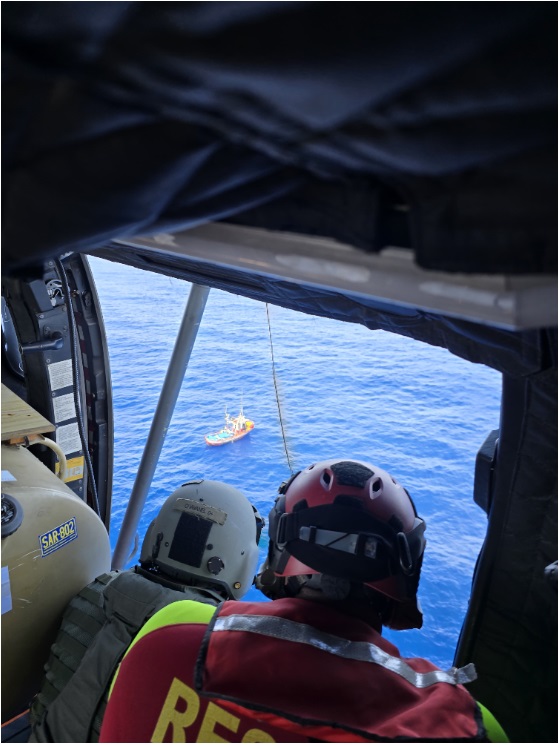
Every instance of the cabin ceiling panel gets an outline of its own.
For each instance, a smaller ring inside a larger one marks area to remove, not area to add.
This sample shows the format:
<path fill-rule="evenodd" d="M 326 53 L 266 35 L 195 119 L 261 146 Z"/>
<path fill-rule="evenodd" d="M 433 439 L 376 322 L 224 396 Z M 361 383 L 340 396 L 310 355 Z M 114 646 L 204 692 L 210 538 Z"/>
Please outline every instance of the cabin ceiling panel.
<path fill-rule="evenodd" d="M 268 283 L 275 279 L 333 291 L 348 296 L 361 297 L 391 307 L 422 311 L 512 329 L 538 328 L 557 325 L 557 278 L 534 275 L 494 275 L 483 273 L 456 273 L 426 270 L 416 265 L 412 250 L 391 245 L 374 254 L 359 251 L 353 245 L 330 239 L 302 234 L 273 231 L 220 222 L 174 233 L 161 233 L 149 238 L 140 236 L 111 243 L 116 251 L 118 244 L 139 248 L 154 266 L 171 261 L 178 265 L 182 260 L 203 262 L 209 275 L 233 269 L 245 274 L 247 284 L 258 283 L 258 277 L 265 277 Z"/>
<path fill-rule="evenodd" d="M 361 324 L 371 329 L 381 329 L 419 340 L 432 345 L 442 347 L 469 361 L 484 364 L 513 376 L 522 376 L 538 371 L 550 363 L 553 345 L 548 339 L 547 332 L 541 329 L 520 331 L 500 329 L 486 325 L 424 312 L 376 300 L 320 289 L 260 275 L 248 275 L 244 272 L 175 255 L 166 254 L 155 257 L 150 251 L 136 246 L 114 244 L 94 253 L 99 257 L 190 281 L 306 313 Z"/>

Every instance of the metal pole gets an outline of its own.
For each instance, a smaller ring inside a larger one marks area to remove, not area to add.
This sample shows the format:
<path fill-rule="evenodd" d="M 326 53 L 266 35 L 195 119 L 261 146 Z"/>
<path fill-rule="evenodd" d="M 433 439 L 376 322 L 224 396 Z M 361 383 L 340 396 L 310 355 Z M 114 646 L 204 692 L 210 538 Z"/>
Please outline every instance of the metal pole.
<path fill-rule="evenodd" d="M 210 288 L 200 285 L 192 284 L 188 300 L 153 420 L 142 458 L 115 548 L 112 561 L 112 569 L 122 569 L 129 557 L 131 546 L 136 534 L 137 528 L 174 410 L 204 311 Z"/>

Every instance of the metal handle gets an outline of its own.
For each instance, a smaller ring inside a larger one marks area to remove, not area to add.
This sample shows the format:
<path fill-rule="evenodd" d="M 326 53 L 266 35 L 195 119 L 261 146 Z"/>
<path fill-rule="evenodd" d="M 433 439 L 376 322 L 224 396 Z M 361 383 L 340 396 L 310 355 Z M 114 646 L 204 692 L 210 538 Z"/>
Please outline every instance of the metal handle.
<path fill-rule="evenodd" d="M 60 332 L 54 332 L 49 339 L 42 341 L 32 342 L 21 344 L 21 350 L 23 353 L 43 351 L 58 350 L 62 348 L 64 343 L 64 338 Z"/>

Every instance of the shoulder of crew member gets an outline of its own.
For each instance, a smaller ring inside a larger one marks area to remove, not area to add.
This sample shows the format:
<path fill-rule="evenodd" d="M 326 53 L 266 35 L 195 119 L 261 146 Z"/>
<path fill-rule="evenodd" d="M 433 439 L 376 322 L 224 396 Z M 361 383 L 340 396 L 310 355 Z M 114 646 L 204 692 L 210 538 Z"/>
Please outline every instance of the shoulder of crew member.
<path fill-rule="evenodd" d="M 157 612 L 147 621 L 131 643 L 126 653 L 127 655 L 130 651 L 139 640 L 155 630 L 181 624 L 208 624 L 215 612 L 215 607 L 206 603 L 196 600 L 178 600 L 166 606 Z"/>
<path fill-rule="evenodd" d="M 484 706 L 478 702 L 476 702 L 481 712 L 483 722 L 488 738 L 489 742 L 498 743 L 506 743 L 510 742 L 505 732 L 493 714 Z"/>

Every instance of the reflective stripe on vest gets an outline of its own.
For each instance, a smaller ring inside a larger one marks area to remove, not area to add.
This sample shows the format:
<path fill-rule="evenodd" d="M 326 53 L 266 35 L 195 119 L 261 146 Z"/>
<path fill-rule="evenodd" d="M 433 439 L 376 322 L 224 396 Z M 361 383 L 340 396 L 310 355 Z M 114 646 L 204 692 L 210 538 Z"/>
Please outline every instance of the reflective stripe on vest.
<path fill-rule="evenodd" d="M 438 683 L 447 683 L 453 685 L 468 683 L 476 679 L 475 667 L 471 663 L 462 668 L 452 668 L 447 671 L 438 670 L 422 673 L 415 671 L 402 659 L 389 654 L 373 644 L 365 642 L 355 642 L 320 631 L 308 625 L 282 618 L 267 616 L 232 615 L 216 619 L 213 629 L 214 632 L 232 631 L 242 631 L 309 645 L 325 652 L 347 659 L 378 665 L 402 677 L 410 684 L 417 688 L 425 688 Z"/>
<path fill-rule="evenodd" d="M 416 741 L 487 741 L 480 710 L 460 681 L 471 678 L 472 670 L 443 672 L 427 660 L 419 658 L 403 659 L 394 646 L 363 620 L 326 605 L 306 600 L 285 598 L 271 602 L 226 602 L 220 606 L 209 625 L 197 658 L 194 681 L 196 690 L 203 695 L 255 711 L 273 714 L 303 726 L 306 732 L 324 731 L 324 727 L 355 734 L 367 740 Z"/>

